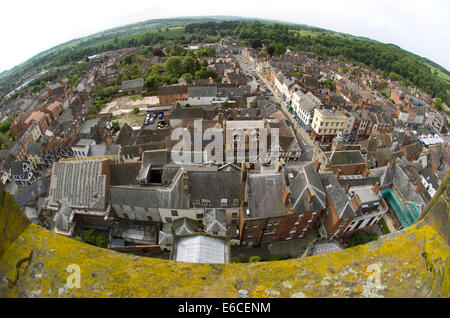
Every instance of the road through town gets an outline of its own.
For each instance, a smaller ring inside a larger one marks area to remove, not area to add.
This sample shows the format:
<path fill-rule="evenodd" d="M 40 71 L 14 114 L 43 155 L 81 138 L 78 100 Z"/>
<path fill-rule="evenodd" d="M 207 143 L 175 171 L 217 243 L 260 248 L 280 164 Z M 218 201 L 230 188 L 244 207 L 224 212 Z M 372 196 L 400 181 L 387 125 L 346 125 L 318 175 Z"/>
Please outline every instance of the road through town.
<path fill-rule="evenodd" d="M 312 161 L 314 154 L 315 145 L 306 132 L 297 122 L 289 112 L 284 103 L 281 96 L 279 96 L 278 92 L 269 82 L 265 77 L 265 76 L 252 67 L 251 63 L 247 60 L 241 55 L 234 55 L 244 73 L 248 75 L 253 77 L 252 72 L 256 73 L 257 75 L 268 89 L 272 92 L 273 96 L 269 97 L 271 101 L 278 105 L 292 124 L 296 133 L 297 138 L 300 146 L 302 150 L 302 154 L 299 161 Z"/>

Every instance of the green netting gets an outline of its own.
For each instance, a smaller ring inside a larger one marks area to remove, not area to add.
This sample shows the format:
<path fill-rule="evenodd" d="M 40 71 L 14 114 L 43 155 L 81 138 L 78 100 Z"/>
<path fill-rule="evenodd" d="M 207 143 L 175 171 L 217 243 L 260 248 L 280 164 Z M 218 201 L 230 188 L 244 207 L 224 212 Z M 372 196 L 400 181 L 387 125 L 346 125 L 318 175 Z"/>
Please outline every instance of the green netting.
<path fill-rule="evenodd" d="M 391 189 L 385 189 L 382 193 L 383 198 L 387 201 L 393 210 L 403 227 L 405 228 L 413 224 L 415 220 L 419 217 L 420 213 L 419 209 L 413 204 L 409 203 L 405 206 L 402 201 L 396 193 Z"/>

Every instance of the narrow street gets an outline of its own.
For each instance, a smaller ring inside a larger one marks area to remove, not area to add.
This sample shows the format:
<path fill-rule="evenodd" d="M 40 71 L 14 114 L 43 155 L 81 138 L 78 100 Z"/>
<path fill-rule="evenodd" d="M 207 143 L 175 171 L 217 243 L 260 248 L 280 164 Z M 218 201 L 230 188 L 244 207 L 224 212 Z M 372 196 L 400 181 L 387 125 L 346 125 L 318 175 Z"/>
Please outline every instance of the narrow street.
<path fill-rule="evenodd" d="M 269 100 L 278 105 L 288 119 L 292 124 L 296 133 L 297 138 L 300 146 L 302 150 L 302 154 L 299 161 L 312 161 L 314 155 L 315 145 L 306 132 L 297 122 L 289 112 L 282 100 L 282 97 L 278 95 L 277 91 L 267 80 L 263 74 L 252 68 L 251 64 L 241 55 L 234 55 L 244 73 L 248 75 L 253 77 L 251 73 L 253 70 L 262 81 L 267 88 L 272 92 L 273 96 L 269 96 Z"/>

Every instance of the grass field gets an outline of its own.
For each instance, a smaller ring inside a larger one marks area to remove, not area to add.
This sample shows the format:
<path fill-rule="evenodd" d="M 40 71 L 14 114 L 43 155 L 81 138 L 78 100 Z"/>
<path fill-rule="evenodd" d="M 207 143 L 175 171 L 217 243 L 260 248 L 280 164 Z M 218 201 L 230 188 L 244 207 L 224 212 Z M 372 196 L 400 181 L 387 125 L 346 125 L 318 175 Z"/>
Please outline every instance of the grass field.
<path fill-rule="evenodd" d="M 450 84 L 450 75 L 443 72 L 439 69 L 434 68 L 436 67 L 430 66 L 431 71 L 433 72 L 437 70 L 438 75 L 441 79 L 449 84 Z"/>

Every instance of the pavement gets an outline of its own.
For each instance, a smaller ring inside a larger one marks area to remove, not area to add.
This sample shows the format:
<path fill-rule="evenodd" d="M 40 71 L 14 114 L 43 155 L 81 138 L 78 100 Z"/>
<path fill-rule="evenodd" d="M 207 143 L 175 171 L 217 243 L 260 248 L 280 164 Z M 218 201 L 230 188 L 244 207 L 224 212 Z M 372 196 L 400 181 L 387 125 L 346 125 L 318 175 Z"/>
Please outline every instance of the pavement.
<path fill-rule="evenodd" d="M 259 256 L 263 258 L 268 258 L 274 255 L 280 255 L 287 256 L 294 258 L 301 257 L 304 253 L 308 245 L 314 240 L 320 237 L 316 230 L 312 229 L 306 237 L 287 241 L 280 241 L 261 246 L 262 247 L 231 247 L 231 258 L 249 258 L 252 256 Z"/>

